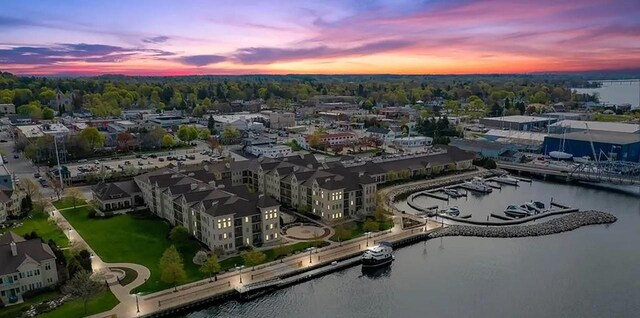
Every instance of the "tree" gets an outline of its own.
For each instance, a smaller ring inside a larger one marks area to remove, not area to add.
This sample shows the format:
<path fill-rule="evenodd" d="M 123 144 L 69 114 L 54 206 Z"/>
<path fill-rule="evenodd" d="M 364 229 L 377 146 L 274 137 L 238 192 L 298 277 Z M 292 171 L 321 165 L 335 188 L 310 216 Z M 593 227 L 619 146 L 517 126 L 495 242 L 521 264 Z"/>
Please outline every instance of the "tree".
<path fill-rule="evenodd" d="M 177 135 L 179 139 L 185 142 L 189 142 L 198 138 L 198 131 L 195 127 L 191 126 L 183 125 L 181 126 L 180 126 L 177 132 Z"/>
<path fill-rule="evenodd" d="M 90 272 L 84 270 L 80 270 L 74 274 L 70 280 L 63 286 L 62 291 L 63 293 L 79 299 L 83 301 L 84 310 L 84 314 L 87 315 L 87 304 L 88 300 L 105 289 L 105 285 L 101 282 L 92 279 Z"/>
<path fill-rule="evenodd" d="M 339 225 L 334 228 L 335 232 L 335 237 L 341 242 L 348 239 L 351 235 L 351 230 L 345 225 Z"/>
<path fill-rule="evenodd" d="M 321 131 L 316 131 L 310 136 L 308 142 L 310 147 L 314 148 L 318 148 L 322 143 L 322 135 L 323 135 Z"/>
<path fill-rule="evenodd" d="M 174 291 L 177 291 L 177 284 L 186 280 L 186 275 L 182 258 L 173 244 L 165 250 L 160 260 L 161 280 L 167 283 L 174 285 Z"/>
<path fill-rule="evenodd" d="M 208 119 L 207 128 L 211 131 L 213 132 L 215 129 L 215 121 L 213 117 L 213 115 L 210 115 Z"/>
<path fill-rule="evenodd" d="M 274 247 L 274 251 L 275 255 L 280 256 L 285 256 L 289 255 L 292 251 L 292 249 L 290 245 L 284 245 L 282 244 L 275 248 Z"/>
<path fill-rule="evenodd" d="M 65 196 L 70 200 L 72 204 L 74 209 L 76 208 L 78 203 L 82 201 L 82 197 L 83 197 L 82 193 L 76 188 L 67 188 L 65 192 Z"/>
<path fill-rule="evenodd" d="M 373 220 L 369 219 L 365 221 L 363 227 L 364 231 L 369 232 L 375 232 L 379 230 L 379 223 Z"/>
<path fill-rule="evenodd" d="M 235 127 L 231 126 L 227 126 L 223 131 L 221 134 L 221 136 L 224 142 L 228 144 L 229 143 L 231 143 L 240 138 L 240 132 Z"/>
<path fill-rule="evenodd" d="M 209 141 L 210 146 L 213 151 L 218 150 L 216 149 L 220 148 L 220 143 L 219 143 L 217 138 L 213 137 L 210 137 L 210 143 Z"/>
<path fill-rule="evenodd" d="M 170 238 L 173 242 L 177 244 L 181 244 L 185 242 L 189 239 L 189 230 L 182 226 L 175 226 L 170 232 Z"/>
<path fill-rule="evenodd" d="M 211 133 L 209 129 L 207 128 L 202 128 L 198 133 L 198 138 L 202 140 L 208 140 L 210 137 Z"/>
<path fill-rule="evenodd" d="M 55 116 L 55 112 L 52 108 L 46 107 L 42 110 L 42 115 L 43 119 L 48 120 L 50 120 L 54 118 Z"/>
<path fill-rule="evenodd" d="M 135 140 L 135 138 L 131 133 L 127 132 L 122 132 L 117 135 L 116 144 L 116 149 L 120 151 L 129 151 L 133 145 Z"/>
<path fill-rule="evenodd" d="M 84 129 L 80 133 L 80 138 L 89 145 L 90 149 L 94 150 L 98 148 L 103 148 L 106 137 L 102 134 L 94 127 L 89 127 Z"/>
<path fill-rule="evenodd" d="M 215 254 L 211 254 L 202 265 L 199 270 L 203 273 L 209 275 L 209 281 L 211 282 L 212 275 L 216 274 L 217 273 L 221 270 L 221 267 Z"/>
<path fill-rule="evenodd" d="M 263 263 L 266 259 L 266 254 L 257 250 L 253 250 L 251 251 L 245 252 L 242 256 L 245 266 L 252 266 L 255 270 L 255 266 Z"/>
<path fill-rule="evenodd" d="M 167 148 L 173 147 L 175 144 L 175 142 L 171 134 L 165 134 L 162 138 L 162 139 L 161 143 L 162 147 Z"/>
<path fill-rule="evenodd" d="M 41 189 L 33 180 L 29 178 L 24 178 L 26 179 L 22 180 L 21 186 L 24 191 L 25 191 L 26 195 L 30 197 L 32 200 L 37 201 L 40 199 L 41 193 Z"/>
<path fill-rule="evenodd" d="M 207 261 L 208 257 L 208 256 L 207 252 L 200 250 L 195 255 L 192 260 L 194 264 L 198 265 L 202 265 Z"/>

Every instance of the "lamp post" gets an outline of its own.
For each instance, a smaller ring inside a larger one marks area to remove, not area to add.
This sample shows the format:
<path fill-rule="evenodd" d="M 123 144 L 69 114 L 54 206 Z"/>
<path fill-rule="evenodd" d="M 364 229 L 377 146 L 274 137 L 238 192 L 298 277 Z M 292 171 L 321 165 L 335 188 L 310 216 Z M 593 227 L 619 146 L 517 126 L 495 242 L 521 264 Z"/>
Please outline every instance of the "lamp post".
<path fill-rule="evenodd" d="M 241 273 L 242 267 L 238 267 L 238 266 L 234 264 L 234 266 L 239 272 L 240 285 L 241 283 L 242 285 L 242 278 Z"/>
<path fill-rule="evenodd" d="M 367 232 L 365 233 L 366 237 L 366 245 L 368 248 L 369 244 L 368 243 L 371 232 Z"/>
<path fill-rule="evenodd" d="M 140 293 L 136 293 L 135 295 L 136 303 L 137 313 L 140 313 L 139 303 L 138 298 L 138 294 Z"/>
<path fill-rule="evenodd" d="M 309 248 L 309 264 L 312 264 L 312 252 L 314 248 L 310 247 L 312 248 Z"/>

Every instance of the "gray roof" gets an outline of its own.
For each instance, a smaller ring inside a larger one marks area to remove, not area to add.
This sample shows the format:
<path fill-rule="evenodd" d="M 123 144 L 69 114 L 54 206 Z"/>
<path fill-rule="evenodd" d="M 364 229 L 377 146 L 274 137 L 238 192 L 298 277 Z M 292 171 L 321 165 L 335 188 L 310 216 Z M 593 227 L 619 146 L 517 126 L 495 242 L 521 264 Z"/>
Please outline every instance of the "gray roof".
<path fill-rule="evenodd" d="M 130 195 L 141 192 L 138 186 L 133 180 L 127 180 L 127 181 L 108 183 L 100 183 L 92 187 L 93 191 L 98 198 L 102 200 L 106 200 L 118 198 L 130 197 Z"/>
<path fill-rule="evenodd" d="M 16 233 L 9 232 L 0 236 L 0 259 L 2 260 L 0 263 L 0 275 L 4 275 L 18 272 L 18 268 L 26 259 L 32 259 L 37 262 L 41 262 L 45 260 L 55 259 L 55 255 L 49 246 L 45 244 L 39 239 L 24 240 L 23 238 L 18 239 Z M 17 255 L 13 257 L 11 250 L 11 242 L 15 242 L 17 251 Z"/>
<path fill-rule="evenodd" d="M 626 144 L 640 143 L 640 134 L 635 134 L 615 132 L 599 131 L 593 131 L 589 132 L 585 130 L 586 131 L 579 131 L 570 133 L 562 134 L 549 135 L 545 138 L 557 139 L 574 140 L 585 141 L 590 142 L 590 140 L 597 142 L 615 144 L 621 145 Z"/>
<path fill-rule="evenodd" d="M 385 135 L 389 133 L 390 131 L 389 129 L 378 127 L 371 127 L 367 128 L 366 132 L 372 133 L 383 134 Z"/>

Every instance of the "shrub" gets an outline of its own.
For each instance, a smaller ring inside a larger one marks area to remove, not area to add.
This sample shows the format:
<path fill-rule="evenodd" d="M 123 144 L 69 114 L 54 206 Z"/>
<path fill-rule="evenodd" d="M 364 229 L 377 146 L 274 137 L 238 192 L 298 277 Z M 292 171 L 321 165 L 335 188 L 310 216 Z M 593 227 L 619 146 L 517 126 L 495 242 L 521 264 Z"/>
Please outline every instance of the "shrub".
<path fill-rule="evenodd" d="M 192 260 L 194 264 L 198 265 L 202 265 L 207 261 L 208 257 L 208 256 L 207 252 L 203 251 L 198 251 L 195 255 Z"/>

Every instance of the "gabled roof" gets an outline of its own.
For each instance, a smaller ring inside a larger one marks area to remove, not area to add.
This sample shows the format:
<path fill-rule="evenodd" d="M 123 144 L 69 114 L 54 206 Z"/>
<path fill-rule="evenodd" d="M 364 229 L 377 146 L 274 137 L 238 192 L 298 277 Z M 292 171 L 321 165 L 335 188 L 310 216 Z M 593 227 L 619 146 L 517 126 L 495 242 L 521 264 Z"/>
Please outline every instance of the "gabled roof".
<path fill-rule="evenodd" d="M 366 132 L 372 133 L 381 134 L 385 135 L 389 133 L 391 130 L 385 128 L 379 127 L 371 127 L 367 128 Z"/>
<path fill-rule="evenodd" d="M 0 235 L 0 242 L 4 242 L 0 246 L 0 271 L 0 275 L 4 275 L 14 273 L 18 271 L 18 267 L 27 259 L 31 259 L 37 262 L 41 262 L 45 260 L 55 259 L 55 255 L 49 246 L 43 243 L 38 239 L 25 240 L 14 233 L 10 232 Z M 11 246 L 11 242 L 16 244 L 17 253 L 16 257 L 12 255 Z"/>
<path fill-rule="evenodd" d="M 132 194 L 140 192 L 138 185 L 132 180 L 128 180 L 126 181 L 110 183 L 100 183 L 94 186 L 92 189 L 97 197 L 101 200 L 106 200 L 118 198 L 123 198 L 130 197 Z"/>

